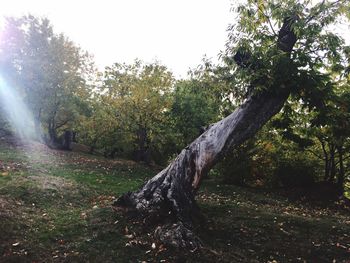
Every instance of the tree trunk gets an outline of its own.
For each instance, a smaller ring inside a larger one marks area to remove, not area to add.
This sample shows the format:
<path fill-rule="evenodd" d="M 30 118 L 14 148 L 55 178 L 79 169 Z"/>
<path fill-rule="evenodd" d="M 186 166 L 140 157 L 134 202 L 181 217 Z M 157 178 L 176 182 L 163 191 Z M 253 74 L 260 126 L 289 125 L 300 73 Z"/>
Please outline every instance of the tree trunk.
<path fill-rule="evenodd" d="M 280 83 L 279 91 L 267 89 L 254 95 L 250 95 L 246 101 L 231 114 L 222 120 L 212 125 L 202 134 L 182 151 L 171 164 L 151 179 L 137 191 L 124 194 L 113 204 L 118 207 L 126 207 L 134 209 L 145 219 L 159 219 L 169 224 L 156 228 L 155 235 L 162 242 L 177 247 L 195 248 L 200 246 L 200 240 L 192 233 L 193 226 L 198 214 L 198 210 L 195 200 L 195 194 L 199 187 L 201 180 L 220 159 L 229 148 L 238 146 L 251 137 L 273 116 L 280 111 L 290 93 L 290 88 L 286 79 L 286 83 Z M 296 40 L 295 36 L 290 28 L 294 18 L 286 18 L 278 37 L 278 47 L 285 52 L 288 59 Z M 287 69 L 275 66 L 282 71 Z"/>
<path fill-rule="evenodd" d="M 323 152 L 324 158 L 324 181 L 328 181 L 330 176 L 330 169 L 329 162 L 330 164 L 329 160 L 328 151 L 327 153 L 325 142 L 321 139 L 323 138 L 318 138 L 321 144 Z"/>
<path fill-rule="evenodd" d="M 48 125 L 48 137 L 47 142 L 46 142 L 49 147 L 53 148 L 57 148 L 57 146 L 59 143 L 58 137 L 57 135 L 57 131 L 56 131 L 54 119 L 50 119 Z"/>
<path fill-rule="evenodd" d="M 71 151 L 73 147 L 72 143 L 73 141 L 73 131 L 67 130 L 66 130 L 62 136 L 62 149 L 64 150 Z"/>
<path fill-rule="evenodd" d="M 136 133 L 137 137 L 136 141 L 137 147 L 137 148 L 134 152 L 134 157 L 135 161 L 140 162 L 144 162 L 148 164 L 151 162 L 150 154 L 149 149 L 149 143 L 147 131 L 147 128 L 141 125 L 140 125 Z"/>
<path fill-rule="evenodd" d="M 336 170 L 335 153 L 335 147 L 333 143 L 329 143 L 330 155 L 330 161 L 329 159 L 330 165 L 330 171 L 329 182 L 333 183 L 335 182 L 336 174 Z"/>
<path fill-rule="evenodd" d="M 339 164 L 339 174 L 337 183 L 342 195 L 344 192 L 344 187 L 345 173 L 344 168 L 343 151 L 343 147 L 341 144 L 338 148 Z"/>

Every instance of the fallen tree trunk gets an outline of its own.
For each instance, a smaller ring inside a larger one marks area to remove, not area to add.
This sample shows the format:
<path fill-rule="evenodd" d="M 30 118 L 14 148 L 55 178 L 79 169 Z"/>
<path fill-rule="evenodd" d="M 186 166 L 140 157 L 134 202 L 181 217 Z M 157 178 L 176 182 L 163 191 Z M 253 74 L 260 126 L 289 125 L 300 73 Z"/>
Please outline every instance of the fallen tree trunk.
<path fill-rule="evenodd" d="M 244 103 L 231 114 L 222 120 L 212 125 L 202 134 L 182 151 L 171 164 L 150 180 L 137 191 L 124 194 L 113 205 L 131 208 L 135 210 L 146 219 L 162 219 L 167 225 L 156 228 L 155 236 L 162 242 L 177 247 L 184 247 L 195 248 L 200 246 L 200 242 L 192 232 L 194 220 L 198 217 L 198 210 L 195 200 L 195 194 L 200 184 L 201 180 L 220 159 L 228 149 L 238 146 L 251 137 L 273 116 L 280 111 L 291 92 L 287 82 L 281 83 L 279 89 L 267 89 L 250 96 Z M 278 48 L 286 52 L 285 57 L 289 59 L 289 55 L 296 40 L 295 36 L 291 29 L 291 18 L 287 18 L 281 29 L 277 43 Z"/>

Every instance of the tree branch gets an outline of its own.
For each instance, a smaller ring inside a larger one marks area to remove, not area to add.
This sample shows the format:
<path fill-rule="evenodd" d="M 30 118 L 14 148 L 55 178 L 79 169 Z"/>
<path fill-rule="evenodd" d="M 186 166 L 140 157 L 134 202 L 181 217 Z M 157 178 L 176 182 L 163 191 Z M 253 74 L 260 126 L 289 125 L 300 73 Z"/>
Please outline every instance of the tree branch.
<path fill-rule="evenodd" d="M 269 16 L 264 13 L 262 9 L 258 6 L 259 11 L 262 13 L 267 20 L 274 35 L 277 36 L 278 36 L 278 35 L 274 29 Z"/>

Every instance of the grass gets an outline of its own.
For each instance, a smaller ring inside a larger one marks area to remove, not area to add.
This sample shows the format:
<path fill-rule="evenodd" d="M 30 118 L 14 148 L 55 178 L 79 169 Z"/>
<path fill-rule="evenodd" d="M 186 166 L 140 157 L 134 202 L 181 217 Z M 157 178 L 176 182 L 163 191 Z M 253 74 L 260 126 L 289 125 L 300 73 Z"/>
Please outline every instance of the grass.
<path fill-rule="evenodd" d="M 109 160 L 84 154 L 53 151 L 39 145 L 17 148 L 1 143 L 0 148 L 0 262 L 306 262 L 350 262 L 350 221 L 349 212 L 332 206 L 320 207 L 306 202 L 292 201 L 283 195 L 260 190 L 220 185 L 213 179 L 207 179 L 198 195 L 198 202 L 208 221 L 196 230 L 205 245 L 202 250 L 192 252 L 166 248 L 154 240 L 151 232 L 123 215 L 112 210 L 110 206 L 113 199 L 123 193 L 138 188 L 146 179 L 156 174 L 156 170 L 125 160 Z"/>

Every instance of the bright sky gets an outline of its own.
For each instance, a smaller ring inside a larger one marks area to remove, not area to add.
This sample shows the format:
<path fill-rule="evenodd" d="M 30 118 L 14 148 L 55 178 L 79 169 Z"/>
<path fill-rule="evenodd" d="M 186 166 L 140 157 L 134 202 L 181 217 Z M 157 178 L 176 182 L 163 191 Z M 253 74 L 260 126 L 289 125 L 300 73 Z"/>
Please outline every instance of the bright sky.
<path fill-rule="evenodd" d="M 62 32 L 85 50 L 94 55 L 97 65 L 101 69 L 116 62 L 124 62 L 131 63 L 136 57 L 148 62 L 158 60 L 167 66 L 178 76 L 185 77 L 188 69 L 198 65 L 205 54 L 216 61 L 219 51 L 224 49 L 227 34 L 225 29 L 232 20 L 234 15 L 230 12 L 231 0 L 98 0 L 8 0 L 1 3 L 0 16 L 18 16 L 30 13 L 35 15 L 48 17 L 53 25 L 56 33 Z"/>

